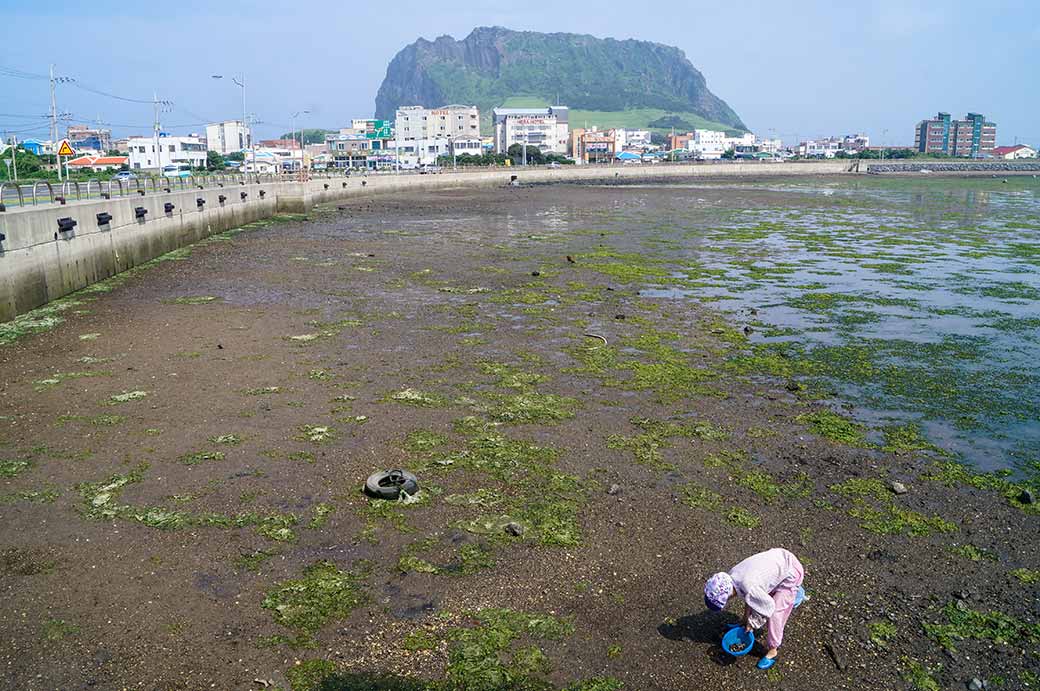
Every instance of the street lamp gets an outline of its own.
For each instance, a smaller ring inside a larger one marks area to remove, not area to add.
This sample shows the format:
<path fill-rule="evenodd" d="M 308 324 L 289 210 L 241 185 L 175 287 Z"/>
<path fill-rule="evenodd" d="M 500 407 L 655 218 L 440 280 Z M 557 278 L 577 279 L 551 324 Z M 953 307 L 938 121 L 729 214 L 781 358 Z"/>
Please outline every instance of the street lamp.
<path fill-rule="evenodd" d="M 240 87 L 242 91 L 242 124 L 246 131 L 244 139 L 246 144 L 250 151 L 250 155 L 252 166 L 254 173 L 256 168 L 255 151 L 251 144 L 251 133 L 248 129 L 248 125 L 246 113 L 246 88 L 244 74 L 241 78 L 231 77 L 231 81 L 236 85 Z M 223 79 L 223 75 L 213 74 L 212 79 Z"/>
<path fill-rule="evenodd" d="M 292 114 L 290 119 L 291 125 L 291 138 L 295 143 L 295 135 L 296 131 L 295 124 L 297 117 L 302 114 L 309 114 L 310 110 L 303 110 Z M 304 165 L 304 154 L 303 135 L 301 129 L 300 136 L 300 150 L 301 154 L 300 161 L 300 172 L 301 182 L 303 179 L 304 173 L 303 169 Z"/>

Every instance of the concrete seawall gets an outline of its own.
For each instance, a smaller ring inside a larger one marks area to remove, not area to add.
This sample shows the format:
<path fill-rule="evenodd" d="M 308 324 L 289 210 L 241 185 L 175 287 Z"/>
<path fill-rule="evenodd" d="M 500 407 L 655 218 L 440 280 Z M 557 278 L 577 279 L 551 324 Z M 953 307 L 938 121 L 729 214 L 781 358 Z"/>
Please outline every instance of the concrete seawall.
<path fill-rule="evenodd" d="M 748 163 L 599 167 L 577 167 L 526 169 L 522 167 L 431 175 L 378 175 L 320 179 L 303 182 L 273 182 L 75 202 L 15 209 L 0 214 L 0 323 L 147 261 L 215 234 L 281 213 L 306 213 L 316 204 L 334 202 L 361 195 L 400 191 L 433 190 L 464 186 L 487 187 L 508 185 L 514 175 L 523 184 L 612 181 L 662 181 L 683 179 L 842 174 L 850 171 L 848 160 L 792 163 Z M 69 231 L 61 231 L 58 219 L 72 219 L 77 224 Z M 99 221 L 99 213 L 112 216 L 106 224 Z"/>

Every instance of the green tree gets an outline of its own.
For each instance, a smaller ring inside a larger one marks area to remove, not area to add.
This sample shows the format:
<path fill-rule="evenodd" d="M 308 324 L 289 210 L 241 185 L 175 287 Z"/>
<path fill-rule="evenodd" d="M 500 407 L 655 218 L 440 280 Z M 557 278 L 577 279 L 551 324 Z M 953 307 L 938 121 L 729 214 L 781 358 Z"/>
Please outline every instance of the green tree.
<path fill-rule="evenodd" d="M 207 150 L 206 169 L 212 172 L 213 171 L 224 170 L 226 166 L 224 157 L 214 150 Z"/>
<path fill-rule="evenodd" d="M 15 152 L 17 166 L 17 170 L 19 179 L 39 178 L 44 171 L 40 158 L 30 152 L 25 150 L 20 147 L 16 147 Z M 4 180 L 13 179 L 14 173 L 14 166 L 8 167 L 6 163 L 0 163 L 0 180 Z M 4 161 L 11 161 L 11 151 L 9 148 L 0 158 Z"/>
<path fill-rule="evenodd" d="M 540 165 L 545 163 L 545 157 L 537 146 L 529 145 L 526 148 L 526 155 L 527 163 L 533 165 Z M 513 165 L 522 165 L 524 161 L 524 146 L 521 144 L 513 144 L 508 148 L 507 153 L 508 157 L 512 159 Z"/>
<path fill-rule="evenodd" d="M 245 160 L 245 156 L 244 152 L 238 151 L 234 151 L 223 157 L 225 161 L 241 162 Z"/>
<path fill-rule="evenodd" d="M 733 160 L 735 157 L 735 150 L 731 148 L 725 151 L 721 156 L 722 159 L 727 160 Z"/>
<path fill-rule="evenodd" d="M 287 140 L 295 138 L 298 140 L 302 132 L 302 136 L 304 144 L 317 144 L 326 142 L 326 134 L 336 134 L 337 130 L 332 130 L 315 128 L 313 129 L 306 129 L 283 133 L 279 138 Z"/>

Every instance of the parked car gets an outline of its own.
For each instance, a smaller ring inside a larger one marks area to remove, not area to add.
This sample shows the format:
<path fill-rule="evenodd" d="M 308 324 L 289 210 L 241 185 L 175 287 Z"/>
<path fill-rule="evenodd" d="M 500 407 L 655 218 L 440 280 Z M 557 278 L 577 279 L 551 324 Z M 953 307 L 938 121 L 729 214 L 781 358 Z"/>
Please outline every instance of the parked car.
<path fill-rule="evenodd" d="M 555 161 L 552 161 L 546 166 L 551 169 L 556 169 L 561 167 L 559 163 Z"/>
<path fill-rule="evenodd" d="M 185 178 L 191 175 L 190 168 L 174 165 L 169 165 L 162 168 L 162 177 L 173 178 Z"/>

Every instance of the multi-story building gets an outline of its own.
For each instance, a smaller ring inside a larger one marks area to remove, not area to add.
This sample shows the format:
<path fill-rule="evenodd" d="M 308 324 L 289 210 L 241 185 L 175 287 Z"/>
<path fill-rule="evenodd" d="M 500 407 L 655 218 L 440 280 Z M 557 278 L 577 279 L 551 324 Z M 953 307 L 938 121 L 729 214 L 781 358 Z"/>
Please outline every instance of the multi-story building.
<path fill-rule="evenodd" d="M 129 165 L 132 170 L 159 169 L 170 165 L 181 166 L 202 167 L 206 166 L 207 146 L 203 139 L 197 135 L 181 136 L 171 136 L 161 132 L 160 137 L 133 137 L 128 139 L 129 157 Z"/>
<path fill-rule="evenodd" d="M 317 153 L 329 153 L 330 166 L 343 168 L 377 168 L 377 164 L 385 160 L 387 154 L 394 148 L 393 141 L 394 132 L 391 121 L 366 119 L 353 119 L 349 128 L 341 128 L 337 134 L 326 135 L 326 142 Z M 310 151 L 311 145 L 306 148 Z"/>
<path fill-rule="evenodd" d="M 833 158 L 841 151 L 843 151 L 843 141 L 835 136 L 822 139 L 814 140 L 807 140 L 799 143 L 797 152 L 799 156 L 810 158 Z"/>
<path fill-rule="evenodd" d="M 104 154 L 112 149 L 111 129 L 91 128 L 85 125 L 70 125 L 67 130 L 67 137 L 73 149 L 80 150 L 92 150 Z"/>
<path fill-rule="evenodd" d="M 758 140 L 757 146 L 759 151 L 762 152 L 774 154 L 779 152 L 783 148 L 783 144 L 782 140 L 778 138 L 774 139 L 763 138 Z"/>
<path fill-rule="evenodd" d="M 991 154 L 995 147 L 996 133 L 996 124 L 986 121 L 983 115 L 969 112 L 964 120 L 953 120 L 949 113 L 939 112 L 935 118 L 920 121 L 915 128 L 915 141 L 914 148 L 920 153 L 938 153 L 950 156 L 975 158 L 985 154 Z"/>
<path fill-rule="evenodd" d="M 688 133 L 675 134 L 671 134 L 669 138 L 669 150 L 690 151 L 690 143 L 695 137 L 695 132 L 686 132 Z"/>
<path fill-rule="evenodd" d="M 250 128 L 239 119 L 206 125 L 206 143 L 209 149 L 223 155 L 244 150 L 250 148 L 252 144 Z"/>
<path fill-rule="evenodd" d="M 395 116 L 395 138 L 402 143 L 415 140 L 430 140 L 444 138 L 480 136 L 479 112 L 476 106 L 458 105 L 449 105 L 441 108 L 431 109 L 420 106 L 404 106 L 397 109 Z M 370 122 L 374 124 L 382 121 L 366 121 L 366 126 Z"/>
<path fill-rule="evenodd" d="M 870 148 L 870 140 L 868 135 L 858 133 L 846 135 L 842 138 L 842 150 L 848 153 L 858 152 Z"/>
<path fill-rule="evenodd" d="M 495 152 L 502 154 L 507 153 L 510 146 L 517 144 L 524 144 L 537 147 L 543 153 L 567 154 L 569 139 L 568 107 L 563 106 L 553 106 L 542 108 L 493 108 L 493 122 L 495 133 Z"/>
<path fill-rule="evenodd" d="M 367 167 L 367 162 L 372 150 L 372 143 L 363 132 L 359 132 L 354 128 L 343 128 L 336 134 L 330 134 L 326 136 L 326 148 L 330 158 L 331 166 L 341 168 L 352 168 Z"/>
<path fill-rule="evenodd" d="M 609 130 L 601 131 L 594 127 L 589 129 L 577 128 L 570 131 L 570 155 L 578 165 L 601 163 L 611 163 L 619 150 L 618 146 L 619 138 L 616 130 Z"/>
<path fill-rule="evenodd" d="M 870 148 L 869 137 L 864 134 L 852 134 L 841 137 L 829 137 L 821 139 L 804 141 L 798 144 L 798 154 L 803 157 L 816 158 L 834 158 L 838 153 L 855 154 Z"/>
<path fill-rule="evenodd" d="M 450 140 L 449 153 L 456 156 L 466 154 L 473 156 L 481 156 L 483 153 L 483 145 L 481 137 L 477 136 L 472 136 L 468 137 L 455 137 Z"/>
<path fill-rule="evenodd" d="M 757 137 L 752 133 L 746 132 L 736 136 L 725 136 L 723 142 L 724 150 L 742 153 L 752 153 L 757 151 Z"/>
<path fill-rule="evenodd" d="M 694 152 L 699 159 L 712 160 L 721 158 L 723 153 L 727 150 L 727 137 L 724 131 L 697 129 L 694 133 L 694 138 L 689 144 L 689 149 Z"/>
<path fill-rule="evenodd" d="M 652 146 L 651 134 L 650 130 L 641 130 L 616 128 L 615 132 L 619 135 L 620 145 L 619 151 L 626 149 L 644 149 Z"/>
<path fill-rule="evenodd" d="M 54 142 L 29 138 L 20 142 L 21 148 L 38 156 L 43 155 L 54 154 L 55 148 Z"/>

